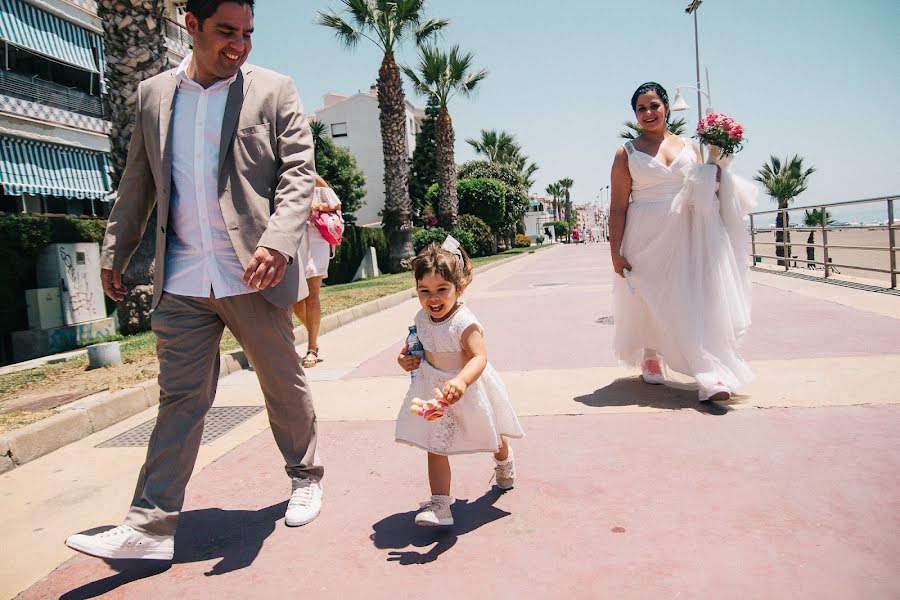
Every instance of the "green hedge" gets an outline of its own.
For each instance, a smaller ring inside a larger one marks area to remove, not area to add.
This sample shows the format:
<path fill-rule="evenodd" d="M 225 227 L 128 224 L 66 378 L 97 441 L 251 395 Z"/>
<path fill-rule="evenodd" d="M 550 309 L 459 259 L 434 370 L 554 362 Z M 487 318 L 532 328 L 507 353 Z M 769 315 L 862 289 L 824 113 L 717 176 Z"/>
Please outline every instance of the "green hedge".
<path fill-rule="evenodd" d="M 468 214 L 476 216 L 492 228 L 496 228 L 502 226 L 505 213 L 505 189 L 502 183 L 492 179 L 476 178 L 458 180 L 457 189 L 460 214 Z"/>
<path fill-rule="evenodd" d="M 50 217 L 23 215 L 0 215 L 0 303 L 0 363 L 6 364 L 11 361 L 10 332 L 28 329 L 27 312 L 24 291 L 37 287 L 36 269 L 38 256 L 48 244 L 57 243 L 101 242 L 106 228 L 106 220 L 82 219 L 66 217 Z"/>
<path fill-rule="evenodd" d="M 417 254 L 426 246 L 432 243 L 441 244 L 449 233 L 444 229 L 439 227 L 415 230 L 412 238 L 414 250 Z M 453 237 L 459 241 L 466 253 L 471 257 L 477 252 L 474 237 L 470 231 L 457 227 L 451 233 Z"/>
<path fill-rule="evenodd" d="M 468 232 L 472 235 L 475 252 L 470 256 L 474 257 L 488 256 L 494 254 L 494 235 L 492 230 L 484 221 L 473 215 L 469 214 L 459 214 L 459 228 Z"/>
<path fill-rule="evenodd" d="M 337 249 L 334 257 L 329 264 L 327 284 L 337 284 L 350 282 L 355 274 L 364 256 L 370 246 L 375 246 L 380 271 L 386 272 L 388 266 L 389 246 L 386 237 L 381 228 L 363 227 L 347 225 L 344 232 L 341 245 Z"/>

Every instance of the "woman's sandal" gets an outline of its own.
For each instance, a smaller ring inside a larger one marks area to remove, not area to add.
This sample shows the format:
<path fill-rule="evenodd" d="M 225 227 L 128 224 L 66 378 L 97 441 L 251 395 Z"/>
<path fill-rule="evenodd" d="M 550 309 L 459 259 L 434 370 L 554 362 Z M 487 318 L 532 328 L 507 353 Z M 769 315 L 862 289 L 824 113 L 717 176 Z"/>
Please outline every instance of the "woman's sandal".
<path fill-rule="evenodd" d="M 314 349 L 310 348 L 302 360 L 302 366 L 305 368 L 310 368 L 315 366 L 319 362 L 318 355 L 318 348 Z M 312 355 L 312 358 L 309 356 Z"/>

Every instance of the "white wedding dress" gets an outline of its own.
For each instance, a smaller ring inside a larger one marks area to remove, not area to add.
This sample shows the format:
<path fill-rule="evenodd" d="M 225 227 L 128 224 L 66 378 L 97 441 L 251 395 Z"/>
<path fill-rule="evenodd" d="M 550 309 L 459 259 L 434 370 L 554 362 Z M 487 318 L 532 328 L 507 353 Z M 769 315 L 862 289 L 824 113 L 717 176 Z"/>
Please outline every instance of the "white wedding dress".
<path fill-rule="evenodd" d="M 744 218 L 755 204 L 756 188 L 724 168 L 717 191 L 715 165 L 699 165 L 690 141 L 685 140 L 683 149 L 669 166 L 625 143 L 632 185 L 621 252 L 631 266 L 632 291 L 623 277 L 614 276 L 613 301 L 615 327 L 614 348 L 617 359 L 629 365 L 640 366 L 646 349 L 656 349 L 667 367 L 694 378 L 699 383 L 701 400 L 706 399 L 705 390 L 723 382 L 733 391 L 752 379 L 752 372 L 737 352 L 738 344 L 750 326 L 749 232 Z"/>

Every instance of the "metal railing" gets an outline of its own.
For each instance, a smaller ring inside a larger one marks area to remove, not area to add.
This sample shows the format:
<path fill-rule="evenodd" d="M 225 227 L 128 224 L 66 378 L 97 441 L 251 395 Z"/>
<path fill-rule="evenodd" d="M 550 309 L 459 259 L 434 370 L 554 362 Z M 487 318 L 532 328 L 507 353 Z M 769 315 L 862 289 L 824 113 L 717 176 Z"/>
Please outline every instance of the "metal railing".
<path fill-rule="evenodd" d="M 165 18 L 163 22 L 165 37 L 176 41 L 190 48 L 192 47 L 192 39 L 186 28 L 171 19 Z"/>
<path fill-rule="evenodd" d="M 43 80 L 35 76 L 31 77 L 11 71 L 0 69 L 0 93 L 10 96 L 77 113 L 99 118 L 103 117 L 102 103 L 99 97 L 90 95 L 77 88 L 69 87 Z"/>
<path fill-rule="evenodd" d="M 831 277 L 836 268 L 843 268 L 889 274 L 892 289 L 896 289 L 898 273 L 896 254 L 899 250 L 896 241 L 896 231 L 900 229 L 900 223 L 895 222 L 895 201 L 900 200 L 900 196 L 886 196 L 875 198 L 755 212 L 750 214 L 751 250 L 751 259 L 754 264 L 763 258 L 774 259 L 787 271 L 798 263 L 805 263 L 808 268 L 823 268 L 825 278 Z M 857 206 L 884 202 L 886 206 L 886 224 L 870 225 L 829 225 L 827 209 L 842 206 Z M 788 227 L 789 218 L 782 218 L 782 227 L 756 227 L 755 220 L 765 215 L 784 213 L 786 217 L 791 212 L 816 209 L 822 212 L 820 224 L 813 227 Z M 830 244 L 828 232 L 838 230 L 854 230 L 885 231 L 886 246 L 869 246 Z M 856 264 L 835 263 L 829 255 L 832 249 L 878 252 L 888 252 L 888 269 Z M 815 257 L 800 258 L 790 255 L 790 249 L 793 245 L 808 248 L 820 248 L 822 252 L 822 261 L 815 260 Z M 790 232 L 820 232 L 822 243 L 812 243 L 788 241 Z M 776 256 L 757 253 L 757 246 L 776 246 Z M 776 234 L 776 240 L 772 242 L 757 240 L 757 234 L 773 232 Z M 783 256 L 777 256 L 778 247 L 782 248 Z M 777 239 L 779 233 L 782 241 Z"/>

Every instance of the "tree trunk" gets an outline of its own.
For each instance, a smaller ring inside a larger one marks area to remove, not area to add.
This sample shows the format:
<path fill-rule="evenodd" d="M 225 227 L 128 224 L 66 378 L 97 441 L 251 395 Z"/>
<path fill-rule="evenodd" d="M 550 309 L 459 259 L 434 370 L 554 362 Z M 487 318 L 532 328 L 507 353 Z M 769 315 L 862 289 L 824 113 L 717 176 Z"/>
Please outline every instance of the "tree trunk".
<path fill-rule="evenodd" d="M 408 268 L 408 261 L 414 254 L 412 243 L 411 202 L 408 189 L 409 170 L 406 128 L 405 101 L 399 69 L 392 53 L 385 53 L 379 72 L 377 83 L 377 90 L 384 162 L 385 203 L 383 213 L 383 225 L 389 244 L 389 271 L 398 273 Z"/>
<path fill-rule="evenodd" d="M 808 263 L 808 267 L 814 267 L 815 255 L 815 246 L 807 246 L 806 251 L 807 259 Z M 815 243 L 815 232 L 811 231 L 808 237 L 807 244 L 811 245 Z"/>
<path fill-rule="evenodd" d="M 168 67 L 163 28 L 164 0 L 146 0 L 142 2 L 121 2 L 117 0 L 99 0 L 96 7 L 104 29 L 107 65 L 105 74 L 108 81 L 107 112 L 112 123 L 110 139 L 111 143 L 112 187 L 117 188 L 126 163 L 127 149 L 132 133 L 138 83 L 161 72 Z M 149 312 L 153 293 L 152 285 L 154 268 L 156 219 L 154 211 L 142 240 L 123 277 L 123 283 L 130 289 L 125 299 L 117 305 L 121 333 L 128 334 L 148 330 L 150 326 Z"/>
<path fill-rule="evenodd" d="M 456 227 L 458 223 L 458 202 L 456 184 L 456 168 L 454 156 L 454 134 L 452 122 L 447 106 L 442 106 L 437 119 L 437 147 L 439 196 L 438 217 L 439 225 L 449 231 Z"/>
<path fill-rule="evenodd" d="M 777 212 L 776 221 L 775 225 L 777 229 L 775 236 L 776 243 L 783 243 L 790 244 L 790 230 L 787 231 L 787 238 L 785 241 L 783 234 L 782 227 L 789 228 L 789 214 L 786 212 Z M 776 246 L 776 256 L 781 257 L 778 261 L 778 266 L 784 266 L 789 265 L 789 261 L 791 256 L 791 249 L 788 244 L 787 246 Z M 787 203 L 779 202 L 779 208 L 787 208 Z"/>

